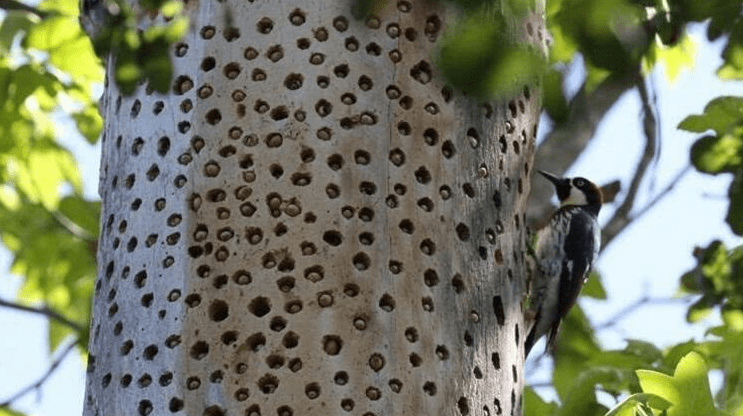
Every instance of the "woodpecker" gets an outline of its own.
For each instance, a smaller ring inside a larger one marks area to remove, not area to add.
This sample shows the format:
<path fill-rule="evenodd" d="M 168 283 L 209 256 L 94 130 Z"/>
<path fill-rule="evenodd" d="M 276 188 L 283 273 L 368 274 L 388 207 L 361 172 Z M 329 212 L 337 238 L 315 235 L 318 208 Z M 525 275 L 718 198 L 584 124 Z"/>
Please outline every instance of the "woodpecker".
<path fill-rule="evenodd" d="M 560 323 L 573 305 L 598 255 L 600 244 L 600 228 L 596 220 L 603 201 L 601 190 L 593 183 L 583 177 L 567 178 L 559 178 L 547 172 L 538 171 L 554 185 L 561 206 L 553 213 L 547 226 L 538 231 L 536 246 L 534 253 L 537 264 L 537 269 L 532 282 L 531 296 L 532 300 L 529 314 L 534 320 L 525 342 L 525 357 L 538 339 L 547 334 L 547 350 L 553 346 Z"/>

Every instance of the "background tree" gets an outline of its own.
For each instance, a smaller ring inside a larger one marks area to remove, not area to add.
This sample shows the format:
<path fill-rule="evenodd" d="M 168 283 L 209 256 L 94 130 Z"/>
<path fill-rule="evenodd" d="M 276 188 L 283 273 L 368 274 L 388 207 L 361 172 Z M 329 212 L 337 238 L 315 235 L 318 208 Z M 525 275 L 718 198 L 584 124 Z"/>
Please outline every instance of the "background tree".
<path fill-rule="evenodd" d="M 718 72 L 721 77 L 732 79 L 739 77 L 740 64 L 737 59 L 740 3 L 736 2 L 669 2 L 658 5 L 632 2 L 615 2 L 599 7 L 591 2 L 550 2 L 547 17 L 553 39 L 552 57 L 559 71 L 545 76 L 546 107 L 556 126 L 537 152 L 537 166 L 560 173 L 585 149 L 600 119 L 626 89 L 636 87 L 645 101 L 646 150 L 626 194 L 620 194 L 622 210 L 617 210 L 620 230 L 649 207 L 634 207 L 638 190 L 652 172 L 652 154 L 658 149 L 659 135 L 655 135 L 652 90 L 638 80 L 637 64 L 646 69 L 661 61 L 673 72 L 692 53 L 686 32 L 688 22 L 707 22 L 710 39 L 725 39 L 724 65 Z M 73 66 L 69 63 L 85 63 L 89 48 L 63 53 L 76 45 L 88 45 L 74 25 L 75 6 L 61 2 L 43 2 L 35 8 L 8 1 L 0 6 L 8 11 L 2 25 L 8 92 L 5 108 L 19 108 L 3 126 L 18 126 L 19 135 L 2 135 L 11 150 L 3 159 L 11 161 L 3 171 L 9 179 L 3 188 L 3 204 L 13 211 L 2 218 L 27 215 L 30 221 L 12 220 L 2 226 L 4 244 L 12 250 L 16 264 L 32 266 L 14 268 L 19 273 L 39 265 L 66 265 L 70 259 L 88 261 L 88 273 L 78 274 L 85 267 L 39 267 L 36 272 L 24 275 L 25 283 L 21 298 L 25 303 L 43 300 L 47 306 L 34 309 L 51 317 L 87 314 L 88 308 L 75 308 L 85 297 L 76 295 L 91 290 L 92 280 L 60 277 L 66 269 L 76 276 L 92 276 L 91 250 L 79 250 L 73 257 L 48 255 L 58 251 L 88 245 L 87 236 L 71 225 L 93 224 L 89 235 L 95 235 L 96 214 L 74 215 L 86 212 L 80 208 L 64 212 L 64 208 L 36 202 L 60 200 L 58 182 L 80 183 L 72 169 L 50 170 L 63 173 L 61 181 L 28 179 L 51 171 L 30 168 L 37 143 L 27 131 L 46 131 L 31 123 L 45 119 L 28 115 L 58 107 L 48 97 L 69 97 L 57 91 L 70 87 L 69 96 L 80 101 L 77 118 L 89 138 L 97 137 L 92 101 L 74 87 L 82 72 L 92 72 L 94 65 Z M 626 349 L 608 354 L 599 350 L 580 312 L 563 329 L 561 346 L 570 347 L 558 352 L 554 380 L 563 408 L 552 405 L 537 406 L 534 395 L 527 394 L 527 411 L 569 412 L 577 402 L 601 411 L 595 399 L 595 383 L 600 382 L 599 390 L 616 395 L 642 388 L 633 371 L 641 366 L 670 373 L 687 350 L 697 350 L 706 357 L 708 365 L 722 369 L 727 378 L 716 403 L 733 414 L 739 406 L 737 377 L 739 366 L 733 355 L 739 330 L 735 284 L 741 273 L 738 252 L 716 243 L 696 252 L 701 264 L 681 281 L 685 289 L 702 295 L 688 317 L 693 320 L 720 304 L 724 323 L 713 331 L 709 343 L 688 342 L 662 352 L 646 343 L 630 343 Z M 705 113 L 683 125 L 692 131 L 713 131 L 695 147 L 694 165 L 708 172 L 732 173 L 740 184 L 740 136 L 735 127 L 740 113 L 735 99 L 727 98 L 714 101 Z M 573 57 L 582 55 L 587 69 L 586 81 L 574 97 L 562 98 L 561 77 Z M 52 218 L 41 229 L 60 230 L 54 244 L 31 244 L 41 236 L 54 233 L 32 233 L 17 224 L 35 224 L 39 218 Z M 645 29 L 644 36 L 627 36 L 623 27 L 616 27 L 620 15 Z M 730 225 L 735 228 L 740 205 L 736 192 L 740 186 L 730 186 Z M 543 206 L 549 195 L 536 189 L 529 206 Z M 51 323 L 52 335 L 75 329 L 75 325 Z M 43 153 L 60 155 L 53 160 L 70 159 L 68 154 L 52 142 L 58 151 Z M 692 356 L 681 368 L 704 369 Z M 26 75 L 44 74 L 29 78 L 55 81 L 50 83 L 27 83 Z M 135 80 L 148 71 L 122 72 Z M 623 57 L 623 61 L 605 62 L 613 56 Z M 17 308 L 21 305 L 6 301 L 2 304 Z M 86 329 L 83 317 L 75 324 Z M 33 206 L 41 207 L 39 212 L 31 216 Z M 600 297 L 601 291 L 588 292 Z M 600 366 L 599 374 L 590 372 Z M 48 51 L 48 55 L 30 51 Z M 73 76 L 61 76 L 60 70 Z M 30 91 L 15 85 L 29 86 Z"/>

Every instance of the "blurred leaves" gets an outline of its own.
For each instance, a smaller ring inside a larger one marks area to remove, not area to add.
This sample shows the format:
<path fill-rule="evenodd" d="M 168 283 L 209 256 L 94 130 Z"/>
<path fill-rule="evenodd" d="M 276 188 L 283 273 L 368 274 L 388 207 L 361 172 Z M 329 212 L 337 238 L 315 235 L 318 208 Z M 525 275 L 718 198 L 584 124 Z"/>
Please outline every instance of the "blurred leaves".
<path fill-rule="evenodd" d="M 72 336 L 87 341 L 93 280 L 95 275 L 95 255 L 100 207 L 98 202 L 86 200 L 82 195 L 82 181 L 77 163 L 70 152 L 57 141 L 65 128 L 68 135 L 75 130 L 91 144 L 97 142 L 103 123 L 97 109 L 97 99 L 93 91 L 103 81 L 103 70 L 88 38 L 79 27 L 76 3 L 64 0 L 45 0 L 26 10 L 12 10 L 7 12 L 0 23 L 0 167 L 0 240 L 12 256 L 11 272 L 23 278 L 17 301 L 26 305 L 42 305 L 41 309 L 50 308 L 85 330 L 81 334 L 71 327 L 53 320 L 49 320 L 49 348 L 52 352 L 66 339 Z M 62 119 L 63 126 L 55 124 Z"/>
<path fill-rule="evenodd" d="M 117 84 L 123 93 L 131 94 L 139 84 L 147 82 L 148 89 L 163 93 L 167 92 L 171 84 L 172 76 L 172 64 L 170 60 L 170 45 L 181 39 L 188 29 L 188 18 L 181 14 L 183 3 L 178 1 L 154 0 L 141 1 L 140 6 L 154 14 L 162 14 L 166 19 L 166 23 L 153 23 L 142 31 L 138 26 L 140 18 L 128 2 L 118 0 L 102 1 L 90 6 L 101 10 L 86 11 L 83 21 L 88 23 L 96 52 L 101 56 L 112 55 L 116 57 L 113 63 L 115 67 L 114 73 Z"/>
<path fill-rule="evenodd" d="M 720 306 L 722 311 L 731 310 L 743 310 L 743 245 L 729 251 L 721 241 L 713 241 L 709 246 L 703 249 L 697 249 L 695 254 L 699 264 L 693 269 L 684 274 L 681 278 L 681 290 L 686 293 L 700 295 L 699 299 L 690 307 L 687 316 L 687 322 L 697 322 L 711 313 L 712 308 Z"/>
<path fill-rule="evenodd" d="M 448 81 L 468 93 L 485 98 L 493 96 L 508 96 L 522 91 L 525 85 L 532 85 L 545 71 L 545 58 L 532 47 L 514 40 L 508 22 L 500 12 L 484 10 L 472 13 L 458 22 L 445 35 L 439 51 L 438 66 Z"/>
<path fill-rule="evenodd" d="M 697 140 L 691 150 L 691 160 L 693 164 L 699 171 L 710 174 L 733 173 L 733 180 L 728 192 L 730 203 L 726 220 L 735 234 L 743 235 L 743 98 L 726 96 L 715 98 L 706 105 L 703 115 L 690 115 L 679 124 L 679 128 L 691 132 L 702 133 L 712 130 L 715 134 L 708 134 Z"/>
<path fill-rule="evenodd" d="M 31 202 L 23 193 L 17 196 L 20 203 L 7 203 L 4 197 L 0 206 L 0 239 L 13 256 L 11 272 L 25 277 L 18 296 L 26 304 L 42 303 L 62 314 L 68 319 L 87 329 L 89 319 L 93 280 L 95 276 L 95 242 L 89 238 L 97 235 L 98 202 L 89 202 L 75 195 L 63 198 L 60 204 L 62 211 L 50 210 L 42 204 Z M 54 350 L 68 336 L 73 335 L 72 328 L 50 320 L 50 350 Z M 73 207 L 77 208 L 75 213 L 68 217 L 63 215 Z M 88 227 L 91 234 L 78 232 Z M 87 340 L 82 334 L 74 334 L 79 338 Z"/>
<path fill-rule="evenodd" d="M 560 35 L 555 37 L 555 48 L 559 50 L 556 57 L 564 59 L 573 55 L 572 51 L 580 51 L 591 66 L 617 73 L 635 70 L 649 44 L 648 35 L 642 26 L 644 11 L 641 6 L 630 1 L 618 0 L 595 1 L 591 0 L 562 0 L 558 5 L 548 8 L 548 19 L 550 31 L 557 27 Z"/>
<path fill-rule="evenodd" d="M 0 408 L 0 416 L 25 416 L 25 414 L 20 412 L 15 411 L 9 408 L 1 407 Z"/>
<path fill-rule="evenodd" d="M 715 408 L 707 376 L 708 370 L 702 356 L 695 352 L 691 352 L 679 361 L 672 377 L 659 372 L 647 370 L 638 370 L 637 375 L 641 388 L 645 392 L 660 398 L 664 401 L 658 401 L 650 407 L 661 406 L 656 409 L 669 416 L 698 415 L 716 415 L 721 413 Z"/>
<path fill-rule="evenodd" d="M 607 294 L 601 281 L 601 277 L 596 270 L 592 270 L 581 292 L 582 296 L 590 297 L 596 299 L 603 300 L 607 298 Z"/>
<path fill-rule="evenodd" d="M 666 77 L 671 82 L 676 80 L 681 72 L 685 69 L 689 69 L 694 67 L 696 54 L 698 49 L 697 45 L 690 36 L 684 35 L 680 40 L 671 45 L 669 45 L 659 42 L 654 42 L 648 50 L 643 61 L 643 69 L 647 74 L 656 65 L 661 64 L 664 66 Z"/>

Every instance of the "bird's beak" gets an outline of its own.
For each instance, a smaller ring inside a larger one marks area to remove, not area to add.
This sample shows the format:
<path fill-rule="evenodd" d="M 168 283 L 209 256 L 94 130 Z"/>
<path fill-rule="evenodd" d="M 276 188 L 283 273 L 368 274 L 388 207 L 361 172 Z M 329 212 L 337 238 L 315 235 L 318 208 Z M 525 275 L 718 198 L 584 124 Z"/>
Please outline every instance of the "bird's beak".
<path fill-rule="evenodd" d="M 539 170 L 538 172 L 552 183 L 556 191 L 558 199 L 562 205 L 570 196 L 571 188 L 570 179 L 560 178 L 545 171 Z"/>
<path fill-rule="evenodd" d="M 559 186 L 562 182 L 561 178 L 558 177 L 550 173 L 540 170 L 538 170 L 539 173 L 553 183 L 555 187 Z"/>

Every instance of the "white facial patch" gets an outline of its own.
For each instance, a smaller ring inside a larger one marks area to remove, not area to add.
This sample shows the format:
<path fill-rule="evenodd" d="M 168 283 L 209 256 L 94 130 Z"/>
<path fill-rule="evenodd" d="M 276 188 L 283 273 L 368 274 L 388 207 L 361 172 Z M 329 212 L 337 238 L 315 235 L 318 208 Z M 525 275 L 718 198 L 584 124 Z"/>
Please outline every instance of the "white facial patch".
<path fill-rule="evenodd" d="M 561 206 L 568 205 L 587 205 L 588 203 L 585 194 L 580 190 L 572 186 L 571 186 L 570 190 L 570 194 L 566 200 L 562 201 Z"/>

